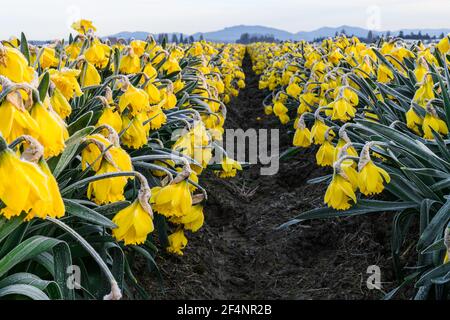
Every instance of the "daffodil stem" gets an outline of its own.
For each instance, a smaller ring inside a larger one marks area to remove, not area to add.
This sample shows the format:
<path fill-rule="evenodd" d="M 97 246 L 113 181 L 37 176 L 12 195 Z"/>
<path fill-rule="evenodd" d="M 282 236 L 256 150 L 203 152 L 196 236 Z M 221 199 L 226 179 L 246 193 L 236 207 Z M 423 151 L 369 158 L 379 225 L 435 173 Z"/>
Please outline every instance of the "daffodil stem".
<path fill-rule="evenodd" d="M 96 176 L 94 176 L 78 181 L 71 185 L 61 190 L 61 194 L 64 195 L 71 191 L 75 190 L 79 187 L 84 185 L 88 183 L 98 181 L 104 179 L 118 177 L 135 177 L 137 173 L 133 172 L 117 172 L 113 173 L 108 173 Z"/>

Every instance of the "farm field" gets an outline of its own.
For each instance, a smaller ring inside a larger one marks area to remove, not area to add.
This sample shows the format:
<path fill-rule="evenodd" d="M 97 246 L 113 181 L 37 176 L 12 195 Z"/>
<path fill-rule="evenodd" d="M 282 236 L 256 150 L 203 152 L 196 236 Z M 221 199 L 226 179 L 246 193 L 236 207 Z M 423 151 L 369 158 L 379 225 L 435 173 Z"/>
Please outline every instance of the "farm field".
<path fill-rule="evenodd" d="M 205 40 L 178 42 L 150 35 L 144 40 L 100 37 L 94 22 L 82 19 L 71 24 L 73 31 L 67 38 L 44 44 L 32 44 L 24 33 L 0 43 L 0 299 L 65 300 L 195 300 L 200 299 L 313 300 L 448 299 L 450 236 L 450 155 L 449 151 L 450 101 L 450 35 L 427 43 L 386 36 L 370 43 L 344 33 L 318 41 L 269 41 L 246 44 L 209 42 Z M 232 132 L 255 132 L 257 140 L 244 139 L 229 148 Z M 262 156 L 279 165 L 268 174 Z M 260 140 L 267 130 L 273 139 Z M 245 150 L 243 160 L 234 148 Z"/>

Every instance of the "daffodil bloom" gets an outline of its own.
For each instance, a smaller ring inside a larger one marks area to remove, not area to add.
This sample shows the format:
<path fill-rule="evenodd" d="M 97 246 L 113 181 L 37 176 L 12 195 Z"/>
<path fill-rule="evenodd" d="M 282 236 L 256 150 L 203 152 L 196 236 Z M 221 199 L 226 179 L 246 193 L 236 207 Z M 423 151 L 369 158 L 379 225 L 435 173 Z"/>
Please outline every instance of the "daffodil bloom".
<path fill-rule="evenodd" d="M 358 181 L 358 185 L 360 190 L 363 194 L 367 196 L 381 193 L 384 189 L 384 183 L 390 183 L 390 177 L 388 173 L 383 169 L 375 165 L 371 159 L 359 170 Z"/>
<path fill-rule="evenodd" d="M 378 68 L 377 75 L 377 81 L 381 83 L 388 83 L 394 79 L 394 75 L 392 70 L 390 68 L 383 64 L 380 64 Z"/>
<path fill-rule="evenodd" d="M 269 105 L 270 106 L 266 106 L 264 109 L 265 114 L 267 115 L 271 115 L 273 112 L 273 107 Z"/>
<path fill-rule="evenodd" d="M 411 107 L 406 113 L 407 127 L 414 131 L 416 134 L 420 134 L 419 127 L 421 127 L 423 123 L 423 119 L 419 116 L 417 114 L 413 108 Z"/>
<path fill-rule="evenodd" d="M 84 74 L 82 72 L 81 77 L 81 79 L 80 83 L 82 87 L 86 87 L 99 85 L 102 82 L 101 77 L 94 65 L 90 63 L 87 63 L 87 65 L 86 70 Z"/>
<path fill-rule="evenodd" d="M 176 254 L 181 256 L 183 255 L 183 251 L 182 250 L 187 246 L 188 240 L 185 235 L 183 230 L 181 229 L 168 236 L 169 245 L 166 250 L 170 253 Z"/>
<path fill-rule="evenodd" d="M 311 146 L 312 142 L 311 134 L 310 130 L 306 127 L 304 128 L 297 128 L 294 136 L 293 145 L 297 147 L 301 147 L 306 148 L 310 146 Z"/>
<path fill-rule="evenodd" d="M 93 201 L 99 205 L 103 205 L 125 200 L 124 194 L 124 189 L 127 183 L 127 177 L 121 177 L 115 177 L 107 178 L 99 180 L 89 183 L 87 194 L 88 198 Z M 101 163 L 99 170 L 96 173 L 96 177 L 104 174 L 120 172 L 120 170 L 104 159 Z"/>
<path fill-rule="evenodd" d="M 17 49 L 3 46 L 0 43 L 0 75 L 4 76 L 16 83 L 31 83 L 35 77 L 35 72 L 33 68 L 28 65 L 28 62 L 21 52 Z"/>
<path fill-rule="evenodd" d="M 357 164 L 352 160 L 343 160 L 345 161 L 341 161 L 341 165 L 340 168 L 343 173 L 343 175 L 346 179 L 349 183 L 350 182 L 355 192 L 358 188 L 359 182 L 359 173 L 357 170 Z"/>
<path fill-rule="evenodd" d="M 113 236 L 119 241 L 124 241 L 125 245 L 136 245 L 143 244 L 146 240 L 149 234 L 154 231 L 154 225 L 150 213 L 144 209 L 139 200 L 135 200 L 131 205 L 120 211 L 116 214 L 112 221 L 118 226 L 114 229 L 112 231 Z"/>
<path fill-rule="evenodd" d="M 423 121 L 422 128 L 424 134 L 424 138 L 427 139 L 432 140 L 434 139 L 433 130 L 443 135 L 447 135 L 449 132 L 448 128 L 446 123 L 438 117 L 438 116 L 428 112 L 427 113 Z"/>
<path fill-rule="evenodd" d="M 300 116 L 301 115 L 306 112 L 311 112 L 312 110 L 312 105 L 313 107 L 317 100 L 317 99 L 316 95 L 312 93 L 307 93 L 300 95 L 300 102 L 299 107 L 297 112 Z"/>
<path fill-rule="evenodd" d="M 370 63 L 370 59 L 369 61 L 366 60 L 360 64 L 354 71 L 358 76 L 365 78 L 367 78 L 373 75 L 374 74 L 374 70 Z"/>
<path fill-rule="evenodd" d="M 160 106 L 156 105 L 156 106 L 150 107 L 150 109 L 147 113 L 147 116 L 149 120 L 148 124 L 149 124 L 151 130 L 156 130 L 161 128 L 167 121 L 167 117 L 165 113 L 163 111 Z"/>
<path fill-rule="evenodd" d="M 177 103 L 177 99 L 175 95 L 172 91 L 167 91 L 167 89 L 162 89 L 161 92 L 163 98 L 164 103 L 162 106 L 163 109 L 168 110 L 175 108 Z"/>
<path fill-rule="evenodd" d="M 192 206 L 190 212 L 186 215 L 180 218 L 173 218 L 172 217 L 171 222 L 181 225 L 182 224 L 184 229 L 189 231 L 196 232 L 202 227 L 204 223 L 204 219 L 203 206 L 201 205 L 194 205 L 196 206 Z"/>
<path fill-rule="evenodd" d="M 181 71 L 181 69 L 179 65 L 177 60 L 173 58 L 170 58 L 166 60 L 162 67 L 162 70 L 166 71 L 167 74 L 170 75 Z"/>
<path fill-rule="evenodd" d="M 65 214 L 65 208 L 63 200 L 61 196 L 60 191 L 58 185 L 47 164 L 43 159 L 39 159 L 38 166 L 46 178 L 46 186 L 49 193 L 48 202 L 41 202 L 42 206 L 40 211 L 38 208 L 32 208 L 25 218 L 28 221 L 36 217 L 44 219 L 48 216 L 54 218 L 62 218 Z"/>
<path fill-rule="evenodd" d="M 116 132 L 120 132 L 122 129 L 122 118 L 120 114 L 116 109 L 117 108 L 109 106 L 104 108 L 101 115 L 99 119 L 98 118 L 97 126 L 106 125 L 108 125 L 112 127 Z"/>
<path fill-rule="evenodd" d="M 275 115 L 279 117 L 286 114 L 288 112 L 288 108 L 281 102 L 276 102 L 273 107 L 273 111 Z"/>
<path fill-rule="evenodd" d="M 346 99 L 352 106 L 357 106 L 359 103 L 359 98 L 357 93 L 350 87 L 344 87 L 344 88 L 339 90 L 335 90 L 337 94 L 335 97 L 336 99 L 339 98 L 339 93 L 342 92 L 342 97 Z"/>
<path fill-rule="evenodd" d="M 56 52 L 54 48 L 46 47 L 43 50 L 39 60 L 39 63 L 43 69 L 53 68 L 58 66 L 60 60 L 56 56 Z"/>
<path fill-rule="evenodd" d="M 327 140 L 321 145 L 316 155 L 316 160 L 318 165 L 323 167 L 328 166 L 332 166 L 334 162 L 334 156 L 335 148 L 331 141 Z"/>
<path fill-rule="evenodd" d="M 140 40 L 134 40 L 130 42 L 130 45 L 133 50 L 134 54 L 135 54 L 140 57 L 144 54 L 147 44 L 147 42 Z"/>
<path fill-rule="evenodd" d="M 54 111 L 63 119 L 67 118 L 70 114 L 71 114 L 72 110 L 71 106 L 67 100 L 57 88 L 53 91 L 53 95 L 50 98 L 50 102 Z"/>
<path fill-rule="evenodd" d="M 223 123 L 222 121 L 223 117 L 221 114 L 213 114 L 209 115 L 202 115 L 202 120 L 205 125 L 206 129 L 207 128 L 212 140 L 215 141 L 220 141 L 222 140 L 222 136 L 224 132 Z"/>
<path fill-rule="evenodd" d="M 14 105 L 6 98 L 0 106 L 0 132 L 7 142 L 8 143 L 12 143 L 16 139 L 24 135 L 29 135 L 35 138 L 40 138 L 41 130 L 38 124 L 31 116 L 28 111 L 23 108 L 19 108 Z"/>
<path fill-rule="evenodd" d="M 102 43 L 96 38 L 92 42 L 90 46 L 86 51 L 85 53 L 85 57 L 88 62 L 92 64 L 96 67 L 102 69 L 106 67 L 109 61 L 109 58 L 111 54 L 111 50 L 110 47 Z"/>
<path fill-rule="evenodd" d="M 157 87 L 153 84 L 149 82 L 145 87 L 144 89 L 148 96 L 148 100 L 150 104 L 155 105 L 161 102 L 162 98 L 161 94 Z"/>
<path fill-rule="evenodd" d="M 69 58 L 74 60 L 75 59 L 79 56 L 81 52 L 81 48 L 82 44 L 81 45 L 80 41 L 77 41 L 65 46 L 64 50 L 69 57 Z"/>
<path fill-rule="evenodd" d="M 85 141 L 91 142 L 92 139 L 105 147 L 102 151 L 98 144 L 94 143 L 89 143 L 83 150 L 81 154 L 82 158 L 81 162 L 83 170 L 86 170 L 89 165 L 93 170 L 97 172 L 100 170 L 103 159 L 102 152 L 107 151 L 114 163 L 120 171 L 126 171 L 124 172 L 132 171 L 132 166 L 131 159 L 127 152 L 123 150 L 120 146 L 112 145 L 112 142 L 111 142 L 101 134 L 94 134 L 86 137 Z"/>
<path fill-rule="evenodd" d="M 8 219 L 20 215 L 24 212 L 30 214 L 28 218 L 36 216 L 44 218 L 48 215 L 55 216 L 62 214 L 59 210 L 55 211 L 53 205 L 57 206 L 57 204 L 53 204 L 52 194 L 49 190 L 48 179 L 46 175 L 36 164 L 20 159 L 17 154 L 10 150 L 4 144 L 3 151 L 0 151 L 0 175 L 3 177 L 12 177 L 0 179 L 0 199 L 5 206 L 0 210 L 0 214 Z M 59 201 L 56 197 L 54 200 Z"/>
<path fill-rule="evenodd" d="M 415 76 L 418 83 L 422 83 L 424 80 L 425 79 L 425 75 L 429 72 L 427 65 L 421 62 L 421 60 L 420 59 L 414 71 Z"/>
<path fill-rule="evenodd" d="M 144 67 L 143 72 L 148 78 L 151 82 L 152 81 L 156 78 L 157 78 L 158 74 L 157 70 L 153 67 L 151 63 L 149 63 Z"/>
<path fill-rule="evenodd" d="M 90 20 L 81 19 L 81 20 L 74 22 L 71 26 L 74 30 L 81 34 L 85 34 L 89 32 L 90 31 L 96 32 L 97 30 L 96 28 Z"/>
<path fill-rule="evenodd" d="M 337 210 L 348 210 L 352 206 L 350 202 L 356 203 L 357 201 L 356 195 L 353 188 L 351 183 L 342 176 L 342 175 L 335 173 L 333 179 L 326 192 L 325 197 L 325 202 L 328 206 Z"/>
<path fill-rule="evenodd" d="M 175 184 L 171 184 L 164 187 L 156 187 L 152 188 L 152 192 L 151 203 L 154 210 L 167 217 L 181 217 L 188 214 L 190 212 L 192 204 L 192 198 L 188 183 L 186 180 L 180 182 Z"/>
<path fill-rule="evenodd" d="M 68 100 L 72 99 L 74 96 L 78 97 L 83 94 L 81 90 L 80 86 L 77 80 L 80 74 L 80 70 L 63 68 L 61 71 L 54 69 L 50 69 L 49 72 L 51 81 L 55 84 L 56 88 L 62 93 L 64 97 Z"/>
<path fill-rule="evenodd" d="M 417 103 L 422 106 L 426 106 L 426 105 L 429 100 L 434 100 L 435 96 L 433 89 L 434 85 L 431 75 L 429 75 L 425 77 L 425 81 L 421 84 L 420 88 L 416 91 L 413 101 Z"/>
<path fill-rule="evenodd" d="M 149 101 L 149 97 L 147 93 L 143 90 L 135 87 L 131 85 L 129 85 L 125 92 L 121 96 L 119 100 L 119 108 L 121 113 L 127 108 L 129 109 L 132 115 L 136 115 L 140 113 L 149 111 L 150 106 Z"/>
<path fill-rule="evenodd" d="M 339 160 L 338 157 L 339 153 L 348 143 L 347 141 L 343 139 L 339 139 L 338 143 L 336 146 L 334 156 L 334 161 L 338 161 Z M 355 148 L 351 145 L 345 150 L 347 155 L 355 157 L 359 156 L 358 155 L 358 153 Z"/>
<path fill-rule="evenodd" d="M 450 43 L 449 36 L 445 36 L 438 44 L 437 47 L 441 54 L 447 54 L 450 50 Z"/>
<path fill-rule="evenodd" d="M 18 48 L 20 45 L 20 40 L 16 37 L 13 36 L 9 38 L 8 43 L 9 44 L 11 44 L 14 48 Z"/>
<path fill-rule="evenodd" d="M 311 135 L 314 142 L 314 144 L 320 145 L 324 143 L 325 141 L 325 135 L 327 132 L 329 128 L 323 121 L 324 120 L 317 119 L 316 120 L 311 130 Z M 329 134 L 334 135 L 334 131 L 329 131 Z"/>
<path fill-rule="evenodd" d="M 124 74 L 134 74 L 140 72 L 141 68 L 141 63 L 140 59 L 138 55 L 134 54 L 133 50 L 130 47 L 128 54 L 126 54 L 121 58 L 119 66 L 119 71 Z"/>
<path fill-rule="evenodd" d="M 185 133 L 180 136 L 172 147 L 172 149 L 190 157 L 192 157 L 194 151 L 193 140 L 189 131 L 188 133 Z"/>
<path fill-rule="evenodd" d="M 143 124 L 139 117 L 130 118 L 128 115 L 122 115 L 122 131 L 125 131 L 121 137 L 121 142 L 126 146 L 133 149 L 139 149 L 147 144 L 148 134 L 146 128 Z"/>
<path fill-rule="evenodd" d="M 225 156 L 222 161 L 221 165 L 222 169 L 221 171 L 216 171 L 216 173 L 219 177 L 224 178 L 228 178 L 235 177 L 237 173 L 238 170 L 241 171 L 242 167 L 240 163 L 226 156 Z"/>
<path fill-rule="evenodd" d="M 44 147 L 44 157 L 47 158 L 60 155 L 65 149 L 65 141 L 69 138 L 69 134 L 67 130 L 66 125 L 56 112 L 48 108 L 49 100 L 47 97 L 46 105 L 38 102 L 31 108 L 31 116 L 37 123 L 42 133 L 37 139 Z"/>
<path fill-rule="evenodd" d="M 193 170 L 200 174 L 204 168 L 206 168 L 209 164 L 212 158 L 212 148 L 208 146 L 207 147 L 197 146 L 193 146 L 193 154 L 190 156 L 198 163 L 200 163 L 201 167 L 202 168 L 199 168 L 195 166 L 193 166 Z M 185 155 L 189 156 L 190 155 L 186 154 Z M 184 154 L 182 151 L 181 153 Z"/>
<path fill-rule="evenodd" d="M 356 108 L 344 97 L 341 98 L 331 103 L 330 107 L 332 107 L 332 120 L 340 120 L 344 122 L 345 122 L 355 117 L 356 113 Z"/>

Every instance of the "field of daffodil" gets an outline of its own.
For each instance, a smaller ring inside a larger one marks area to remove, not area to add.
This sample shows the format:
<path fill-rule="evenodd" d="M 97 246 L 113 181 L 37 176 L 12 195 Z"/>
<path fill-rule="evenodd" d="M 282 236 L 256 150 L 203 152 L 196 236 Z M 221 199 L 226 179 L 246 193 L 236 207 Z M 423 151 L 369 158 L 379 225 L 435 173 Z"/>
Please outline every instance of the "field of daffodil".
<path fill-rule="evenodd" d="M 400 39 L 385 39 L 373 44 L 362 43 L 355 37 L 340 36 L 320 43 L 288 42 L 275 44 L 257 43 L 248 47 L 255 72 L 260 75 L 259 88 L 270 92 L 264 104 L 266 114 L 278 117 L 281 124 L 292 127 L 293 147 L 288 153 L 294 154 L 305 148 L 314 148 L 318 166 L 329 167 L 332 174 L 310 181 L 311 184 L 325 183 L 328 187 L 323 199 L 325 206 L 301 214 L 281 227 L 288 227 L 306 220 L 392 212 L 392 258 L 399 287 L 385 296 L 390 299 L 407 287 L 415 287 L 416 299 L 445 298 L 448 294 L 450 275 L 449 251 L 450 247 L 450 154 L 449 150 L 450 102 L 450 37 L 446 37 L 436 44 L 426 45 L 420 42 L 409 44 Z M 408 249 L 416 250 L 417 263 L 405 269 L 400 257 Z M 405 248 L 407 235 L 412 232 L 415 240 L 414 248 Z"/>
<path fill-rule="evenodd" d="M 245 84 L 241 66 L 246 47 L 233 44 L 212 44 L 205 41 L 179 45 L 165 42 L 158 44 L 154 39 L 110 42 L 96 36 L 96 28 L 90 21 L 82 20 L 72 25 L 76 33 L 67 39 L 40 46 L 30 45 L 24 35 L 0 43 L 0 208 L 0 297 L 12 298 L 23 296 L 34 299 L 119 299 L 125 294 L 130 298 L 147 297 L 131 270 L 136 256 L 141 256 L 156 270 L 155 257 L 162 249 L 181 256 L 188 242 L 188 235 L 201 229 L 204 221 L 203 206 L 208 191 L 198 184 L 198 178 L 207 167 L 223 178 L 235 176 L 242 166 L 228 156 L 216 143 L 222 139 L 227 104 Z M 215 164 L 208 166 L 214 156 Z"/>

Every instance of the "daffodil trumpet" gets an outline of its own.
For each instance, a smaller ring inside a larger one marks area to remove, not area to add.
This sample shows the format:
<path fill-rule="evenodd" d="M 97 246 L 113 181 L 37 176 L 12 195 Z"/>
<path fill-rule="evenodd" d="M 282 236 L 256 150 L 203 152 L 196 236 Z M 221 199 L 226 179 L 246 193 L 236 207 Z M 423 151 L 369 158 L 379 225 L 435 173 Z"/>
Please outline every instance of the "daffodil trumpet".
<path fill-rule="evenodd" d="M 378 145 L 386 145 L 384 144 L 373 141 L 367 143 L 362 150 L 358 166 L 359 173 L 358 176 L 358 185 L 360 190 L 363 194 L 367 196 L 381 193 L 384 189 L 384 183 L 390 183 L 391 179 L 387 171 L 381 168 L 374 163 L 371 158 L 370 154 L 370 150 L 373 146 Z"/>

